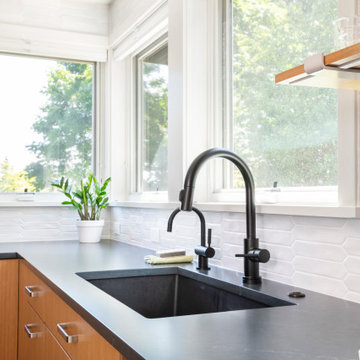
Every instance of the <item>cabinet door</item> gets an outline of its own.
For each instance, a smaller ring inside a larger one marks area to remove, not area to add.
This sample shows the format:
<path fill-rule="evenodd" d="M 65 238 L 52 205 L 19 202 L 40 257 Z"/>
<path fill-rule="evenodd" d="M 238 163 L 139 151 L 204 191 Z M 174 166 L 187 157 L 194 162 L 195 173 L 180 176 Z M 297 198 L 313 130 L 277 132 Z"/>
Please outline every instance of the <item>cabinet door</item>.
<path fill-rule="evenodd" d="M 18 360 L 68 360 L 70 359 L 49 331 L 36 313 L 27 302 L 22 302 L 19 317 L 19 355 Z"/>
<path fill-rule="evenodd" d="M 17 331 L 18 309 L 18 260 L 13 259 L 11 260 L 0 260 L 0 336 L 0 359 L 5 360 L 17 360 Z"/>
<path fill-rule="evenodd" d="M 28 302 L 39 315 L 50 331 L 60 344 L 73 360 L 124 360 L 125 358 L 101 336 L 76 312 L 68 305 L 33 272 L 23 260 L 20 264 L 20 278 L 19 282 L 20 286 L 20 308 L 22 301 Z"/>

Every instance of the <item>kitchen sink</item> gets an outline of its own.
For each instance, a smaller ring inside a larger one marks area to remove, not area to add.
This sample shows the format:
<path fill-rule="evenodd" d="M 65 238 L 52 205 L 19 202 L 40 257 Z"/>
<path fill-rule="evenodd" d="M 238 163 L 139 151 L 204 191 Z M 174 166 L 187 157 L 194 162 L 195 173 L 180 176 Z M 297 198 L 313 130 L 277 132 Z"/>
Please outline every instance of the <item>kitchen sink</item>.
<path fill-rule="evenodd" d="M 174 267 L 170 268 L 123 270 L 78 273 L 78 275 L 140 314 L 147 318 L 158 318 L 238 310 L 263 308 L 281 306 L 294 305 L 293 303 L 269 296 L 254 290 L 218 280 L 192 271 Z"/>

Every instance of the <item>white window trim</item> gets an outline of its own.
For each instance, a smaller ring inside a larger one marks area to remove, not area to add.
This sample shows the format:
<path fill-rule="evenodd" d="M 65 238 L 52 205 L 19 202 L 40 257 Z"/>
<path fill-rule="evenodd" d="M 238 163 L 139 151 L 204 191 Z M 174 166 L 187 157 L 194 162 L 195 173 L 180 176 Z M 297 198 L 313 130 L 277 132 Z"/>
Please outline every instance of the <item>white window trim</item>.
<path fill-rule="evenodd" d="M 134 64 L 134 72 L 135 89 L 134 100 L 136 108 L 136 112 L 133 120 L 134 122 L 134 126 L 136 147 L 135 151 L 136 155 L 136 165 L 134 168 L 135 173 L 133 176 L 135 183 L 132 187 L 134 190 L 132 195 L 138 196 L 138 194 L 149 199 L 156 198 L 167 199 L 167 191 L 143 191 L 143 156 L 143 120 L 142 116 L 143 102 L 143 73 L 141 64 L 142 64 L 143 59 L 154 53 L 168 43 L 168 37 L 166 33 L 165 35 L 158 39 L 149 46 L 139 53 L 133 58 Z"/>
<path fill-rule="evenodd" d="M 163 202 L 168 200 L 167 192 L 137 192 L 138 186 L 137 182 L 138 162 L 135 156 L 138 152 L 137 129 L 137 106 L 136 95 L 137 87 L 135 75 L 137 68 L 136 56 L 146 49 L 157 40 L 162 38 L 162 44 L 168 41 L 165 37 L 168 30 L 168 10 L 167 1 L 162 0 L 144 16 L 118 39 L 114 41 L 112 46 L 110 47 L 107 80 L 110 85 L 108 89 L 110 96 L 109 113 L 107 117 L 107 125 L 110 142 L 108 158 L 108 166 L 111 171 L 112 181 L 111 191 L 113 200 L 117 201 L 156 202 Z"/>
<path fill-rule="evenodd" d="M 165 201 L 168 199 L 168 191 L 142 191 L 142 141 L 140 127 L 140 119 L 139 115 L 142 104 L 139 100 L 139 92 L 141 87 L 139 85 L 139 60 L 169 42 L 166 32 L 160 36 L 157 34 L 153 37 L 149 37 L 147 41 L 136 48 L 133 53 L 129 55 L 132 64 L 130 72 L 132 77 L 131 108 L 131 131 L 130 135 L 132 159 L 130 165 L 130 176 L 131 182 L 130 187 L 130 191 L 128 199 L 131 201 L 156 201 L 154 202 Z"/>

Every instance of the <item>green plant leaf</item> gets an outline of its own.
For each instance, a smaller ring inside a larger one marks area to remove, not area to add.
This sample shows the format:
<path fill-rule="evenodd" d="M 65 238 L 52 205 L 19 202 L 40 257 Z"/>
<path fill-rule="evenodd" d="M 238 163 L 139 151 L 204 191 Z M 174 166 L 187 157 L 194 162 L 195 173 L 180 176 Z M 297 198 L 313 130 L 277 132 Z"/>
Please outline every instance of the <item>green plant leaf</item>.
<path fill-rule="evenodd" d="M 111 177 L 107 178 L 101 188 L 101 191 L 105 191 L 106 188 L 111 180 Z"/>
<path fill-rule="evenodd" d="M 66 196 L 70 199 L 72 199 L 72 197 L 70 193 L 64 192 L 65 197 Z"/>

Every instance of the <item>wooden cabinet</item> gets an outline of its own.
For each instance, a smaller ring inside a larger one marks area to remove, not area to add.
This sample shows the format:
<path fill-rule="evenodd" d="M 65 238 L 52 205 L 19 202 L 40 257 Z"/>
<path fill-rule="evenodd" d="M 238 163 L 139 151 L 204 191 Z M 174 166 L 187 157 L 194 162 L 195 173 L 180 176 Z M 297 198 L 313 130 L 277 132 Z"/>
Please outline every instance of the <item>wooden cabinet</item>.
<path fill-rule="evenodd" d="M 67 304 L 46 284 L 29 268 L 25 261 L 21 260 L 19 282 L 20 313 L 24 303 L 30 306 L 38 315 L 41 321 L 58 343 L 69 356 L 73 360 L 122 360 L 126 359 L 101 336 L 76 312 Z M 23 320 L 18 330 L 22 332 L 22 337 L 24 337 L 22 326 L 25 324 Z M 18 360 L 27 360 L 27 358 L 20 359 Z"/>
<path fill-rule="evenodd" d="M 324 68 L 314 72 L 315 73 L 308 73 L 305 69 L 304 64 L 298 66 L 285 71 L 276 75 L 274 80 L 278 84 L 284 84 L 330 88 L 342 89 L 359 90 L 360 88 L 360 43 L 358 43 L 345 48 L 326 55 L 323 58 L 323 62 Z"/>
<path fill-rule="evenodd" d="M 24 301 L 20 303 L 21 309 L 19 315 L 19 353 L 18 360 L 69 360 L 70 358 L 50 332 L 28 302 Z"/>
<path fill-rule="evenodd" d="M 17 360 L 17 333 L 18 311 L 18 259 L 12 259 L 10 260 L 1 260 L 0 263 L 0 359 L 5 360 Z"/>

